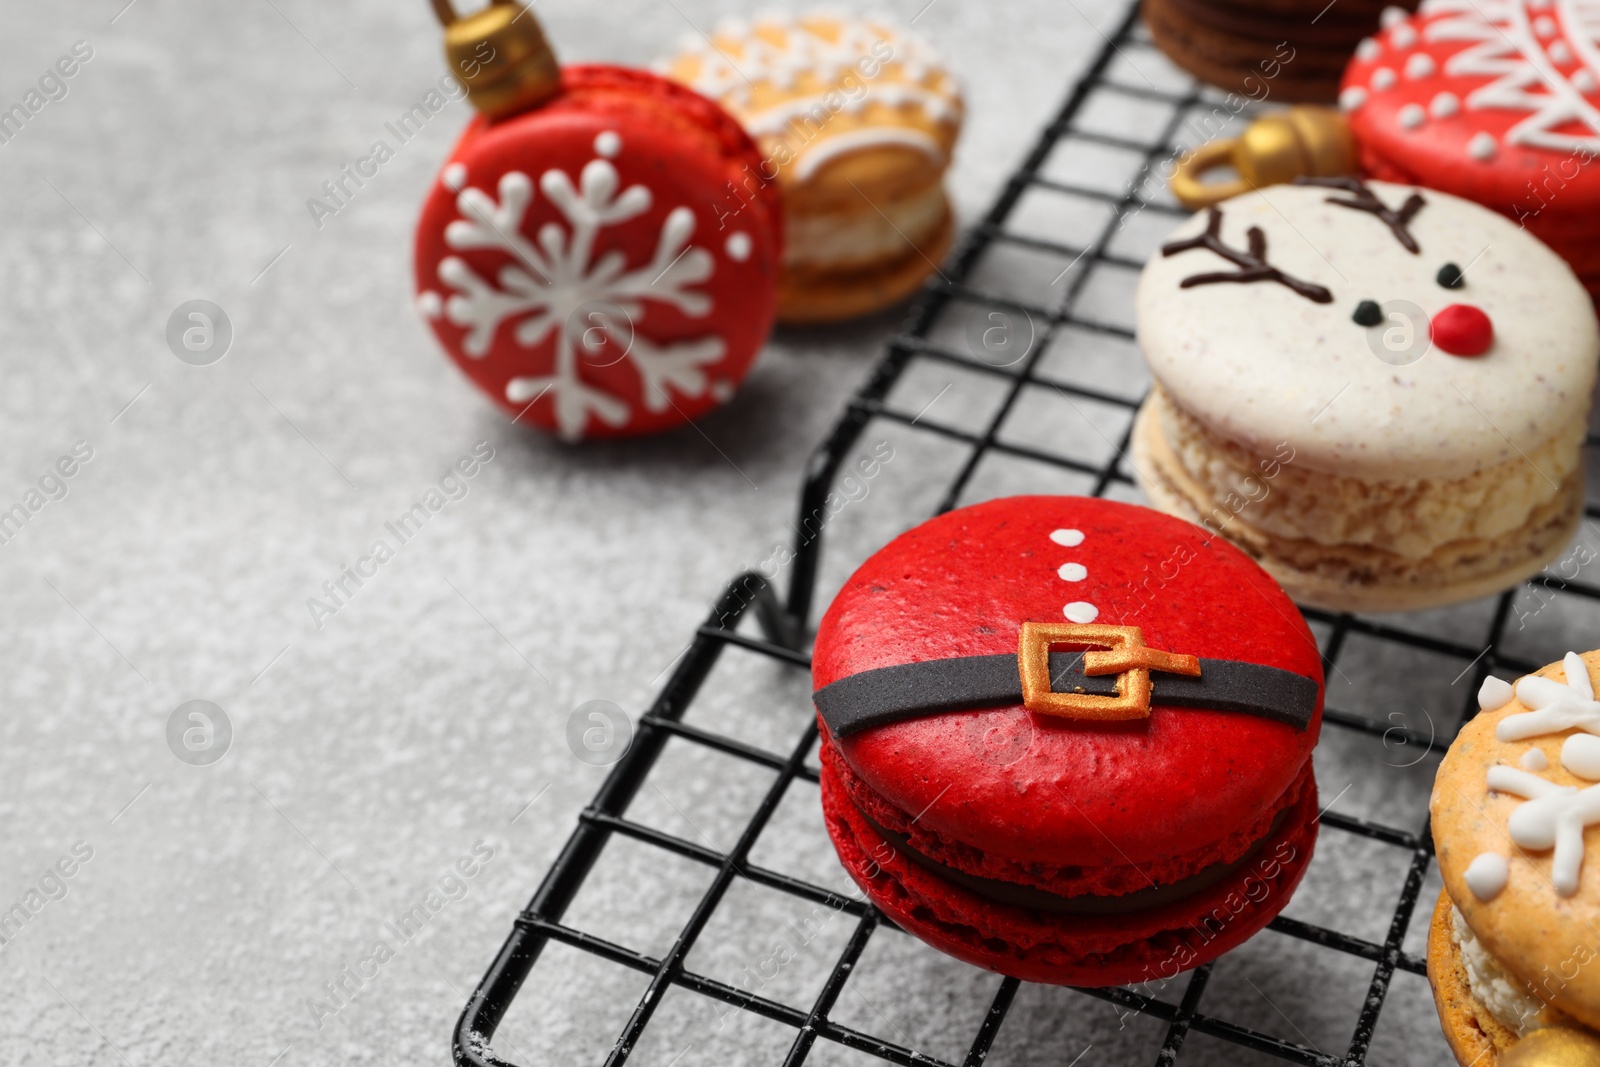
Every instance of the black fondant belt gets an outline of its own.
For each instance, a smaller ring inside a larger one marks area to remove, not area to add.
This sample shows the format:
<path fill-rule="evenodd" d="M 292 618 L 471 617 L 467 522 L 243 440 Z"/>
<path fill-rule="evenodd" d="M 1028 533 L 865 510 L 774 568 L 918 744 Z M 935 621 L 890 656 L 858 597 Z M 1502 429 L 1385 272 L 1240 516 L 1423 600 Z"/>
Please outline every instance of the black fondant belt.
<path fill-rule="evenodd" d="M 1306 730 L 1315 711 L 1320 689 L 1315 681 L 1290 671 L 1243 661 L 1195 657 L 1147 647 L 1139 627 L 1086 624 L 1024 623 L 1017 653 L 955 657 L 866 670 L 816 690 L 813 700 L 833 736 L 841 737 L 890 723 L 952 711 L 1022 704 L 1036 713 L 1068 718 L 1108 721 L 1148 718 L 1152 704 L 1250 714 Z M 1060 646 L 1087 646 L 1105 651 L 1053 651 Z M 1160 673 L 1159 683 L 1152 683 L 1151 672 Z"/>

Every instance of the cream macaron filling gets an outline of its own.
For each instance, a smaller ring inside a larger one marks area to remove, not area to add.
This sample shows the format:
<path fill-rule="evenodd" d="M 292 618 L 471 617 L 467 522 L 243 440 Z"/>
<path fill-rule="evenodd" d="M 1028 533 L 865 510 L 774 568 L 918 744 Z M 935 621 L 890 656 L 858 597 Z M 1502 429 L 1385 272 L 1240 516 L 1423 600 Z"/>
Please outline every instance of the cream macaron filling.
<path fill-rule="evenodd" d="M 1480 942 L 1467 924 L 1459 909 L 1451 907 L 1452 938 L 1459 951 L 1468 986 L 1473 996 L 1500 1024 L 1521 1037 L 1545 1024 L 1540 1017 L 1546 1006 L 1494 956 Z"/>
<path fill-rule="evenodd" d="M 1578 470 L 1586 426 L 1579 419 L 1560 426 L 1546 442 L 1514 458 L 1460 477 L 1366 478 L 1343 475 L 1292 461 L 1272 464 L 1273 477 L 1264 479 L 1259 456 L 1245 444 L 1214 435 L 1157 385 L 1151 396 L 1168 452 L 1187 477 L 1222 507 L 1213 524 L 1240 521 L 1272 539 L 1379 550 L 1416 562 L 1445 550 L 1458 555 L 1463 543 L 1487 543 L 1527 528 L 1569 495 L 1568 479 Z M 1224 502 L 1244 502 L 1237 510 Z"/>
<path fill-rule="evenodd" d="M 863 202 L 858 210 L 807 214 L 792 212 L 786 222 L 784 267 L 797 271 L 836 270 L 875 264 L 913 253 L 942 228 L 950 210 L 943 187 L 935 182 L 902 199 L 878 204 Z"/>

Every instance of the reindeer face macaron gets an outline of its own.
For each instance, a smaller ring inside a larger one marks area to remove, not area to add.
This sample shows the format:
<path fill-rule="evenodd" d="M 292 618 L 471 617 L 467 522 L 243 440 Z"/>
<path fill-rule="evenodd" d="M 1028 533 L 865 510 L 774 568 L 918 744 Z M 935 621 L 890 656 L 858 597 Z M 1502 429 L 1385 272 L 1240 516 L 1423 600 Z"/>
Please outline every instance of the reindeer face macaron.
<path fill-rule="evenodd" d="M 1577 520 L 1581 496 L 1580 451 L 1600 347 L 1593 306 L 1571 271 L 1551 250 L 1512 222 L 1467 200 L 1411 186 L 1321 178 L 1238 196 L 1187 221 L 1148 262 L 1138 285 L 1138 338 L 1157 381 L 1135 427 L 1134 452 L 1140 483 L 1157 506 L 1204 524 L 1248 549 L 1298 600 L 1335 609 L 1400 610 L 1457 601 L 1499 590 L 1535 571 L 1562 548 Z"/>

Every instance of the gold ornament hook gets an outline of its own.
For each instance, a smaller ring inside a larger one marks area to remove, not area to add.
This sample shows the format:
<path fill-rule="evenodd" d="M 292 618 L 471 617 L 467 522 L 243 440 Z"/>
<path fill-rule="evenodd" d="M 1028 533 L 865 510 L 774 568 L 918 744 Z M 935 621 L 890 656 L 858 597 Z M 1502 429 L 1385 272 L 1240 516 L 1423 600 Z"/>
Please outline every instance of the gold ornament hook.
<path fill-rule="evenodd" d="M 474 106 L 490 118 L 500 118 L 532 108 L 559 91 L 560 75 L 558 63 L 532 10 L 513 0 L 491 0 L 489 5 L 464 17 L 458 14 L 451 0 L 431 0 L 433 9 L 444 29 L 445 51 L 453 76 L 463 83 Z"/>
<path fill-rule="evenodd" d="M 1258 187 L 1287 182 L 1301 176 L 1331 176 L 1355 173 L 1356 151 L 1352 135 L 1342 116 L 1333 109 L 1311 106 L 1297 106 L 1253 121 L 1239 138 L 1209 142 L 1181 159 L 1169 183 L 1175 198 L 1189 210 L 1198 210 Z M 1231 165 L 1238 176 L 1235 180 L 1214 182 L 1202 180 L 1207 172 Z"/>

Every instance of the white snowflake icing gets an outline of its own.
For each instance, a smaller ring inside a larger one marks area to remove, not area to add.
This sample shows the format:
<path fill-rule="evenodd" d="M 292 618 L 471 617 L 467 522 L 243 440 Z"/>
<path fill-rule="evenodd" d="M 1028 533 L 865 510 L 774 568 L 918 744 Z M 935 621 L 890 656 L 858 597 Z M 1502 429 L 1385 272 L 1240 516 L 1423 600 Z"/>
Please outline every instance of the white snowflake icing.
<path fill-rule="evenodd" d="M 1600 69 L 1600 3 L 1595 0 L 1556 0 L 1559 22 L 1547 16 L 1530 17 L 1528 9 L 1541 6 L 1525 0 L 1430 0 L 1423 8 L 1424 15 L 1444 15 L 1426 26 L 1423 35 L 1427 41 L 1465 42 L 1465 46 L 1444 62 L 1445 73 L 1455 77 L 1480 77 L 1487 80 L 1464 97 L 1466 108 L 1506 110 L 1527 114 L 1505 134 L 1508 142 L 1556 151 L 1600 151 L 1600 110 L 1584 99 L 1580 76 Z M 1571 76 L 1563 75 L 1554 45 L 1570 59 L 1574 51 L 1582 66 Z M 1545 43 L 1560 30 L 1566 37 Z"/>
<path fill-rule="evenodd" d="M 1584 830 L 1600 822 L 1600 785 L 1583 788 L 1559 785 L 1523 769 L 1498 764 L 1487 770 L 1488 789 L 1525 798 L 1511 813 L 1506 830 L 1520 848 L 1536 851 L 1553 849 L 1551 883 L 1559 896 L 1571 896 L 1577 892 L 1584 854 Z M 1515 697 L 1532 711 L 1509 715 L 1496 724 L 1496 738 L 1502 742 L 1512 742 L 1576 729 L 1584 732 L 1568 738 L 1568 743 L 1581 738 L 1586 744 L 1574 750 L 1568 770 L 1581 777 L 1592 778 L 1591 771 L 1600 772 L 1590 748 L 1596 740 L 1586 735 L 1600 735 L 1600 707 L 1587 666 L 1581 656 L 1571 651 L 1563 659 L 1564 681 L 1530 675 L 1515 683 Z M 1480 702 L 1503 707 L 1502 681 L 1492 690 L 1487 679 Z M 1537 770 L 1548 766 L 1548 759 L 1527 760 L 1525 755 L 1523 765 Z M 1564 747 L 1562 765 L 1569 765 L 1568 755 Z"/>
<path fill-rule="evenodd" d="M 606 157 L 620 149 L 620 139 L 602 133 L 596 142 L 597 156 L 583 167 L 576 188 L 566 172 L 553 168 L 540 175 L 538 189 L 568 223 L 546 222 L 531 239 L 522 227 L 536 195 L 529 174 L 510 170 L 499 180 L 498 199 L 474 185 L 461 190 L 456 201 L 461 217 L 446 226 L 445 243 L 454 250 L 499 249 L 513 258 L 492 280 L 480 276 L 459 256 L 447 256 L 438 267 L 439 278 L 455 291 L 443 304 L 446 319 L 468 330 L 461 347 L 470 358 L 485 357 L 503 325 L 522 348 L 535 348 L 554 335 L 554 359 L 550 374 L 512 378 L 504 393 L 512 403 L 531 403 L 548 392 L 562 437 L 581 438 L 591 415 L 611 427 L 625 424 L 632 410 L 623 398 L 582 380 L 579 373 L 580 357 L 616 345 L 641 379 L 644 408 L 658 413 L 673 405 L 669 389 L 694 398 L 711 388 L 706 369 L 723 358 L 727 345 L 717 333 L 659 346 L 632 327 L 650 302 L 670 306 L 691 317 L 704 317 L 713 309 L 710 297 L 695 288 L 712 276 L 716 260 L 708 250 L 689 244 L 696 224 L 693 210 L 679 205 L 666 214 L 651 261 L 630 270 L 624 254 L 615 249 L 595 257 L 595 246 L 602 230 L 638 217 L 653 206 L 652 191 L 639 183 L 620 190 L 620 174 Z"/>
<path fill-rule="evenodd" d="M 1600 736 L 1600 701 L 1596 701 L 1588 670 L 1582 658 L 1570 651 L 1563 659 L 1564 683 L 1534 675 L 1523 677 L 1515 685 L 1516 698 L 1533 711 L 1507 716 L 1496 725 L 1496 738 L 1504 743 L 1557 733 L 1575 728 Z"/>

